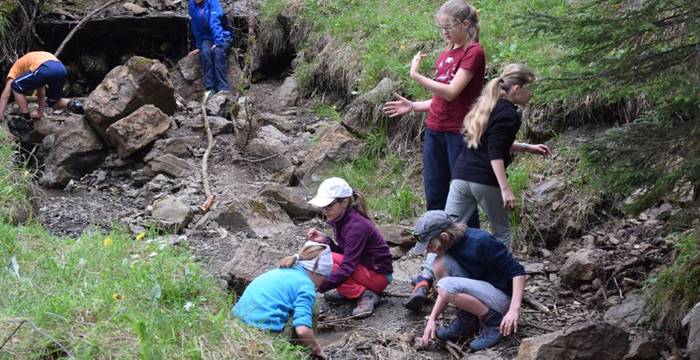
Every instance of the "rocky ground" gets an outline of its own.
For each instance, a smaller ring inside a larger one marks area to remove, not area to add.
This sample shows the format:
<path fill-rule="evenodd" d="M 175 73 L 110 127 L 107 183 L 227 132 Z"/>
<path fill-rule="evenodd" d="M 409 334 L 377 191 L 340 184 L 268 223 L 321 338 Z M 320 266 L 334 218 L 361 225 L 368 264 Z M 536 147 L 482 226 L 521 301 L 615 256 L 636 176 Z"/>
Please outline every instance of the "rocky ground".
<path fill-rule="evenodd" d="M 75 236 L 92 229 L 108 230 L 121 225 L 135 234 L 154 229 L 167 229 L 171 245 L 187 247 L 226 288 L 239 293 L 254 276 L 270 268 L 279 257 L 293 252 L 303 243 L 308 226 L 324 227 L 317 211 L 304 203 L 311 195 L 310 186 L 319 181 L 333 163 L 351 159 L 362 151 L 364 144 L 347 129 L 360 134 L 364 127 L 362 95 L 342 123 L 313 114 L 310 100 L 301 99 L 295 79 L 255 83 L 241 97 L 227 92 L 212 95 L 204 106 L 215 140 L 208 161 L 208 181 L 215 198 L 210 210 L 201 210 L 206 198 L 202 185 L 203 175 L 201 165 L 208 145 L 201 113 L 201 85 L 197 57 L 187 56 L 172 67 L 138 57 L 113 70 L 85 100 L 86 116 L 51 114 L 37 126 L 35 154 L 46 164 L 38 175 L 42 189 L 38 192 L 36 217 L 55 235 Z M 647 276 L 669 262 L 674 249 L 663 233 L 664 223 L 678 211 L 678 204 L 695 197 L 692 187 L 678 192 L 680 197 L 657 205 L 630 219 L 614 212 L 599 195 L 579 190 L 576 178 L 577 148 L 602 129 L 586 128 L 563 132 L 544 171 L 534 175 L 521 208 L 527 221 L 522 231 L 540 234 L 541 244 L 522 245 L 516 254 L 529 275 L 519 332 L 491 350 L 465 355 L 472 359 L 551 358 L 648 359 L 680 359 L 684 354 L 660 333 L 651 333 L 639 325 L 646 320 L 643 299 L 638 295 Z M 414 348 L 414 338 L 421 335 L 428 309 L 420 314 L 411 313 L 400 305 L 411 291 L 410 279 L 417 273 L 422 259 L 405 253 L 413 245 L 409 227 L 397 224 L 380 225 L 395 254 L 394 278 L 374 316 L 361 320 L 349 319 L 352 305 L 322 304 L 318 335 L 333 359 L 448 359 L 461 356 L 470 338 L 456 344 L 434 344 L 428 352 Z M 182 6 L 176 1 L 144 1 L 153 8 Z M 240 67 L 232 57 L 231 84 L 239 83 Z M 383 80 L 372 93 L 391 93 L 393 84 Z M 142 12 L 131 6 L 120 11 Z"/>

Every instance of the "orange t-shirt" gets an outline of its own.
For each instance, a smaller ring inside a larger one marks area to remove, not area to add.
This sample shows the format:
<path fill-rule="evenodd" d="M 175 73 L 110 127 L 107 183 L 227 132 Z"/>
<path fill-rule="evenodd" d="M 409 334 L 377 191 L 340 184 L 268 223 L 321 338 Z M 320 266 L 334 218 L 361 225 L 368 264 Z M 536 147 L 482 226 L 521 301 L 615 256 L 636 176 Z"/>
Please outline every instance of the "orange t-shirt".
<path fill-rule="evenodd" d="M 20 58 L 14 63 L 9 72 L 6 79 L 15 79 L 21 75 L 27 72 L 32 72 L 34 71 L 45 62 L 51 60 L 58 60 L 52 53 L 40 51 L 30 52 L 26 54 Z"/>

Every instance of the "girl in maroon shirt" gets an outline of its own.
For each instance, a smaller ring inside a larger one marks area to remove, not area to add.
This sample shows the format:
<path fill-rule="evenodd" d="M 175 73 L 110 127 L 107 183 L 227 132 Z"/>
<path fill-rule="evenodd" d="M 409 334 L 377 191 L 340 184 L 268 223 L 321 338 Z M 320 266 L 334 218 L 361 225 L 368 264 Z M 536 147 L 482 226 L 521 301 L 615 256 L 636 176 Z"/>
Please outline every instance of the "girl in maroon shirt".
<path fill-rule="evenodd" d="M 437 23 L 449 46 L 438 57 L 435 66 L 436 70 L 434 80 L 419 73 L 420 62 L 426 55 L 420 52 L 414 56 L 410 69 L 410 77 L 434 94 L 430 100 L 412 102 L 398 95 L 396 101 L 387 102 L 384 107 L 384 112 L 390 117 L 400 116 L 411 112 L 428 112 L 423 139 L 423 174 L 427 210 L 443 210 L 449 189 L 452 168 L 463 147 L 461 132 L 463 119 L 478 96 L 483 85 L 485 69 L 485 54 L 478 41 L 479 33 L 479 22 L 476 9 L 464 0 L 450 0 L 441 6 L 437 14 Z M 470 222 L 469 227 L 478 227 L 478 215 L 475 223 Z"/>
<path fill-rule="evenodd" d="M 419 73 L 420 62 L 426 55 L 420 52 L 414 57 L 410 67 L 410 77 L 431 92 L 433 97 L 429 100 L 413 102 L 396 94 L 398 100 L 385 103 L 383 111 L 390 117 L 396 117 L 412 112 L 428 112 L 423 137 L 423 176 L 427 210 L 444 210 L 450 186 L 454 164 L 461 153 L 464 145 L 461 133 L 463 120 L 480 93 L 484 83 L 485 67 L 485 54 L 479 42 L 479 22 L 477 10 L 464 0 L 450 0 L 441 6 L 436 15 L 437 24 L 448 44 L 447 48 L 440 53 L 435 65 L 436 70 L 434 80 Z M 433 282 L 432 265 L 435 255 L 427 257 L 413 295 L 405 305 L 410 309 L 417 310 L 426 298 L 427 289 Z M 467 223 L 470 228 L 479 228 L 478 211 L 475 211 Z"/>

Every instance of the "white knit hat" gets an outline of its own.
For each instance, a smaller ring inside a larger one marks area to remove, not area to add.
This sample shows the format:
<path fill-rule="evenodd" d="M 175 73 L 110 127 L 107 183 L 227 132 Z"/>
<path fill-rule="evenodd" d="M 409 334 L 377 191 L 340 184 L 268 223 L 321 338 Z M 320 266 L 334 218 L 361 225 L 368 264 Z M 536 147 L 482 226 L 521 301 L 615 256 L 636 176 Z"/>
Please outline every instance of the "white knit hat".
<path fill-rule="evenodd" d="M 320 185 L 317 191 L 317 195 L 308 202 L 309 203 L 314 206 L 322 208 L 332 203 L 335 199 L 351 197 L 353 194 L 353 190 L 346 181 L 338 177 L 332 177 L 323 181 Z"/>
<path fill-rule="evenodd" d="M 327 276 L 331 273 L 333 266 L 333 262 L 331 250 L 328 245 L 312 241 L 307 241 L 302 248 L 302 250 L 308 247 L 315 246 L 324 246 L 325 248 L 318 256 L 312 259 L 306 260 L 300 260 L 297 253 L 295 256 L 304 269 L 305 269 L 323 276 Z"/>

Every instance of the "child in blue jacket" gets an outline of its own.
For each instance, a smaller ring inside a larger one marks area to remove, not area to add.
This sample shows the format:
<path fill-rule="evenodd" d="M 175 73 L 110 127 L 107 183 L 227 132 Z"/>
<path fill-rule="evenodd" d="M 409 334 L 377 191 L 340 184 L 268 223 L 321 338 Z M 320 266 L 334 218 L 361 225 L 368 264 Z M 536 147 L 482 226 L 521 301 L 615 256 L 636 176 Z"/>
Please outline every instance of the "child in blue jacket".
<path fill-rule="evenodd" d="M 312 328 L 313 324 L 313 311 L 316 299 L 316 290 L 332 271 L 333 261 L 331 251 L 328 245 L 307 241 L 298 254 L 283 258 L 279 263 L 279 268 L 267 272 L 254 279 L 248 286 L 231 311 L 233 316 L 241 320 L 248 325 L 275 333 L 282 333 L 291 316 L 291 324 L 297 336 L 302 343 L 311 349 L 312 355 L 318 358 L 327 359 L 314 335 Z"/>
<path fill-rule="evenodd" d="M 195 42 L 197 49 L 193 50 L 191 54 L 199 53 L 202 69 L 204 86 L 209 91 L 216 92 L 229 89 L 228 78 L 227 57 L 227 53 L 232 44 L 232 33 L 224 27 L 225 14 L 218 0 L 189 0 L 189 5 L 188 10 Z"/>

